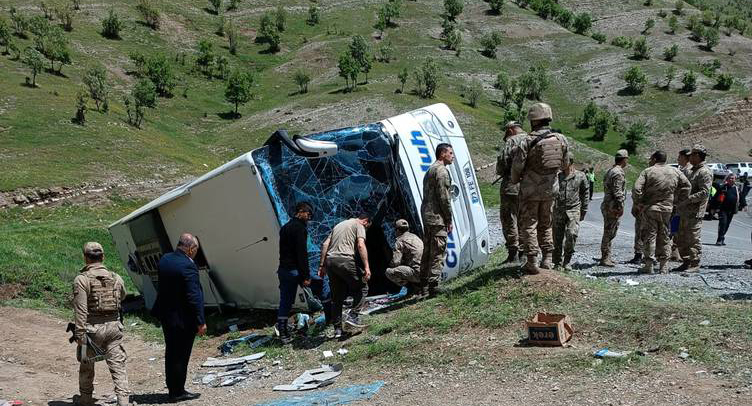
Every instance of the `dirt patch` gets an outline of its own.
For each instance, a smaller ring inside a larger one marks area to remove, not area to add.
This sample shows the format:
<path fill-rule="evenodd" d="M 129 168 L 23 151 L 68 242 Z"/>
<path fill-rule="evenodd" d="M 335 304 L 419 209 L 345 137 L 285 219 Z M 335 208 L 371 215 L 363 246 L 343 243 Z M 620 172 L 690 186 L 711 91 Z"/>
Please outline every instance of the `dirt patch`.
<path fill-rule="evenodd" d="M 13 299 L 20 296 L 24 292 L 25 288 L 23 285 L 15 283 L 9 284 L 0 284 L 0 301 Z"/>
<path fill-rule="evenodd" d="M 159 32 L 165 34 L 168 41 L 174 44 L 179 45 L 187 49 L 194 49 L 197 42 L 197 39 L 194 31 L 186 29 L 184 21 L 180 21 L 181 17 L 163 13 L 162 15 L 161 26 Z"/>

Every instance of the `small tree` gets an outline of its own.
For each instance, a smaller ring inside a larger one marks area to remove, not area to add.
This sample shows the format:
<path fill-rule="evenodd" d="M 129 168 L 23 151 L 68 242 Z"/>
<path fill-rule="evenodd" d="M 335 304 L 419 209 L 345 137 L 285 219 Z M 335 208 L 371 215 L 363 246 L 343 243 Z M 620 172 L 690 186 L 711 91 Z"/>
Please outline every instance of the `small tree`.
<path fill-rule="evenodd" d="M 229 62 L 228 58 L 224 55 L 217 55 L 215 59 L 216 75 L 218 78 L 225 79 L 228 77 L 229 69 Z"/>
<path fill-rule="evenodd" d="M 43 56 L 40 52 L 35 49 L 31 47 L 27 47 L 24 51 L 23 58 L 23 63 L 28 67 L 30 71 L 32 76 L 32 80 L 31 87 L 36 87 L 36 82 L 35 80 L 38 73 L 41 72 L 44 66 L 44 61 Z"/>
<path fill-rule="evenodd" d="M 40 10 L 42 10 L 45 19 L 49 20 L 53 20 L 53 15 L 52 10 L 48 7 L 44 1 L 40 1 Z"/>
<path fill-rule="evenodd" d="M 601 32 L 596 32 L 594 33 L 590 36 L 600 44 L 602 44 L 606 42 L 607 38 L 605 34 Z"/>
<path fill-rule="evenodd" d="M 417 87 L 417 91 L 420 97 L 425 98 L 433 98 L 437 87 L 438 87 L 439 75 L 438 67 L 432 58 L 428 57 L 420 67 L 416 69 L 414 74 Z"/>
<path fill-rule="evenodd" d="M 683 15 L 684 2 L 681 0 L 677 0 L 675 4 L 674 14 L 679 15 Z"/>
<path fill-rule="evenodd" d="M 600 110 L 596 115 L 593 122 L 593 129 L 594 133 L 592 139 L 596 141 L 602 141 L 604 140 L 610 126 L 611 120 L 610 114 L 606 111 Z"/>
<path fill-rule="evenodd" d="M 236 70 L 231 74 L 226 83 L 225 96 L 225 100 L 235 106 L 234 111 L 235 117 L 239 116 L 238 110 L 239 106 L 245 104 L 253 98 L 252 87 L 255 82 L 255 77 L 249 73 Z"/>
<path fill-rule="evenodd" d="M 64 30 L 68 32 L 73 31 L 73 9 L 72 5 L 60 5 L 55 8 L 55 13 L 58 19 L 60 20 Z"/>
<path fill-rule="evenodd" d="M 387 63 L 394 59 L 394 48 L 391 42 L 383 42 L 378 49 L 378 59 L 380 62 Z"/>
<path fill-rule="evenodd" d="M 682 86 L 682 91 L 687 93 L 694 92 L 698 86 L 696 84 L 697 80 L 697 76 L 695 72 L 690 70 L 683 75 L 682 80 L 683 88 Z"/>
<path fill-rule="evenodd" d="M 87 109 L 87 105 L 88 97 L 86 91 L 81 90 L 76 93 L 76 111 L 74 117 L 70 120 L 74 123 L 82 126 L 85 125 L 86 120 L 85 115 Z"/>
<path fill-rule="evenodd" d="M 15 35 L 21 38 L 26 38 L 26 30 L 28 30 L 29 20 L 27 17 L 18 12 L 15 7 L 11 7 L 9 11 L 14 30 Z"/>
<path fill-rule="evenodd" d="M 384 32 L 387 27 L 386 12 L 385 10 L 387 5 L 383 5 L 381 9 L 379 10 L 376 23 L 374 24 L 374 28 L 379 31 L 379 38 L 383 38 Z"/>
<path fill-rule="evenodd" d="M 586 12 L 584 12 L 577 15 L 576 16 L 573 23 L 573 26 L 577 34 L 585 35 L 592 27 L 592 18 L 590 14 Z"/>
<path fill-rule="evenodd" d="M 702 41 L 704 39 L 706 32 L 706 27 L 702 25 L 702 24 L 695 20 L 694 22 L 691 21 L 688 27 L 690 28 L 691 34 L 691 39 L 698 42 Z"/>
<path fill-rule="evenodd" d="M 409 72 L 407 68 L 406 67 L 402 69 L 398 75 L 398 78 L 401 84 L 400 93 L 404 93 L 404 88 L 409 77 Z"/>
<path fill-rule="evenodd" d="M 349 49 L 351 56 L 360 69 L 365 75 L 365 81 L 368 82 L 368 74 L 372 67 L 372 52 L 370 46 L 363 36 L 359 35 L 354 35 L 352 39 Z"/>
<path fill-rule="evenodd" d="M 666 61 L 673 61 L 678 54 L 679 48 L 677 44 L 673 44 L 672 46 L 668 47 L 663 50 L 663 56 Z"/>
<path fill-rule="evenodd" d="M 83 82 L 88 90 L 88 94 L 95 103 L 97 111 L 101 111 L 100 106 L 104 106 L 104 111 L 108 111 L 108 104 L 109 86 L 107 82 L 106 71 L 104 67 L 100 65 L 96 65 L 89 68 L 83 76 Z"/>
<path fill-rule="evenodd" d="M 678 31 L 679 27 L 678 18 L 675 16 L 677 15 L 673 15 L 669 18 L 668 23 L 668 24 L 670 31 L 668 31 L 672 34 L 674 34 Z"/>
<path fill-rule="evenodd" d="M 489 5 L 492 13 L 497 15 L 501 15 L 502 13 L 503 8 L 504 4 L 504 0 L 488 0 Z"/>
<path fill-rule="evenodd" d="M 307 25 L 313 26 L 318 25 L 320 22 L 320 18 L 319 11 L 315 4 L 311 4 L 308 10 L 308 17 L 306 21 Z"/>
<path fill-rule="evenodd" d="M 280 45 L 281 39 L 279 31 L 275 22 L 271 15 L 267 13 L 261 19 L 260 25 L 259 36 L 261 40 L 269 45 L 269 52 L 278 52 L 280 49 Z"/>
<path fill-rule="evenodd" d="M 219 15 L 221 11 L 222 7 L 223 0 L 209 0 L 209 4 L 211 8 L 211 10 L 215 15 Z"/>
<path fill-rule="evenodd" d="M 478 102 L 482 99 L 483 95 L 483 89 L 482 85 L 479 81 L 475 80 L 470 85 L 466 87 L 464 92 L 470 106 L 474 108 L 477 107 Z"/>
<path fill-rule="evenodd" d="M 640 37 L 635 41 L 633 46 L 634 54 L 633 56 L 635 59 L 642 60 L 650 59 L 650 48 L 647 43 L 646 37 Z"/>
<path fill-rule="evenodd" d="M 444 4 L 445 14 L 451 21 L 456 21 L 456 17 L 460 15 L 464 8 L 463 0 L 444 0 Z"/>
<path fill-rule="evenodd" d="M 299 88 L 299 93 L 303 94 L 308 92 L 308 85 L 311 80 L 310 74 L 303 70 L 298 70 L 294 75 L 293 79 Z"/>
<path fill-rule="evenodd" d="M 441 37 L 446 49 L 456 51 L 458 56 L 461 51 L 462 37 L 458 27 L 457 23 L 450 20 L 445 16 L 442 23 L 443 29 Z"/>
<path fill-rule="evenodd" d="M 236 28 L 232 21 L 227 23 L 226 32 L 227 35 L 229 51 L 232 55 L 236 55 L 237 51 L 238 41 L 239 36 Z"/>
<path fill-rule="evenodd" d="M 631 154 L 635 153 L 640 143 L 641 143 L 647 138 L 648 130 L 647 126 L 644 123 L 639 122 L 635 123 L 632 123 L 627 130 L 624 136 L 626 141 L 621 144 L 621 147 L 627 150 Z"/>
<path fill-rule="evenodd" d="M 597 113 L 598 114 L 599 110 L 597 106 L 594 101 L 590 101 L 586 106 L 583 111 L 582 116 L 576 125 L 580 128 L 584 128 L 584 129 L 588 128 L 594 124 Z"/>
<path fill-rule="evenodd" d="M 121 39 L 119 34 L 122 27 L 122 23 L 119 18 L 115 13 L 113 9 L 110 9 L 106 18 L 102 22 L 102 28 L 103 26 L 102 34 L 104 37 L 112 39 Z"/>
<path fill-rule="evenodd" d="M 146 67 L 146 76 L 151 80 L 155 87 L 156 91 L 160 96 L 167 97 L 171 96 L 176 83 L 175 75 L 169 59 L 163 54 L 157 54 L 147 59 Z"/>
<path fill-rule="evenodd" d="M 144 109 L 148 107 L 151 108 L 155 107 L 156 103 L 156 90 L 153 83 L 149 80 L 145 79 L 140 79 L 134 86 L 131 92 L 132 99 L 126 96 L 123 99 L 128 117 L 128 122 L 132 125 L 140 129 L 144 116 Z"/>
<path fill-rule="evenodd" d="M 129 57 L 133 64 L 134 64 L 136 76 L 140 77 L 145 75 L 146 71 L 146 64 L 147 60 L 146 56 L 142 53 L 138 51 L 132 51 L 129 55 Z"/>
<path fill-rule="evenodd" d="M 484 56 L 494 59 L 496 58 L 496 51 L 497 47 L 501 44 L 502 40 L 501 36 L 497 31 L 492 33 L 488 33 L 481 38 L 480 43 L 483 48 L 481 52 Z"/>
<path fill-rule="evenodd" d="M 278 31 L 280 32 L 284 32 L 286 28 L 286 24 L 287 14 L 285 10 L 282 6 L 278 6 L 275 12 L 275 25 Z"/>
<path fill-rule="evenodd" d="M 159 29 L 161 22 L 161 16 L 159 11 L 156 7 L 151 0 L 140 0 L 137 6 L 137 10 L 140 14 L 147 26 L 155 30 Z"/>
<path fill-rule="evenodd" d="M 215 55 L 212 43 L 205 39 L 199 41 L 198 46 L 198 55 L 196 59 L 196 64 L 199 68 L 203 74 L 209 77 L 213 76 L 213 67 L 215 59 Z"/>
<path fill-rule="evenodd" d="M 341 54 L 339 58 L 338 66 L 339 70 L 339 76 L 345 78 L 346 82 L 346 90 L 351 90 L 355 88 L 357 84 L 357 78 L 360 68 L 357 63 L 353 58 L 350 52 L 345 51 Z M 352 86 L 350 83 L 352 80 Z"/>
<path fill-rule="evenodd" d="M 501 104 L 502 108 L 506 108 L 512 100 L 515 90 L 516 85 L 514 80 L 509 76 L 507 72 L 502 71 L 497 75 L 496 82 L 494 83 L 494 87 L 502 92 L 502 97 Z"/>
<path fill-rule="evenodd" d="M 701 17 L 702 19 L 702 23 L 706 26 L 712 26 L 715 20 L 715 14 L 710 10 L 704 10 L 702 13 Z"/>
<path fill-rule="evenodd" d="M 720 35 L 718 29 L 714 27 L 710 27 L 705 30 L 704 37 L 705 43 L 705 47 L 708 51 L 712 51 L 715 46 L 719 43 L 720 39 Z"/>
<path fill-rule="evenodd" d="M 655 20 L 651 18 L 652 19 L 649 19 L 645 22 L 644 29 L 642 33 L 645 35 L 649 35 L 651 30 L 654 28 L 655 24 Z"/>
<path fill-rule="evenodd" d="M 670 89 L 671 82 L 675 79 L 676 75 L 676 69 L 674 65 L 669 65 L 665 71 L 665 74 L 666 84 L 664 87 L 666 90 Z"/>
<path fill-rule="evenodd" d="M 4 46 L 5 50 L 2 54 L 10 54 L 10 47 L 13 42 L 13 40 L 10 26 L 4 18 L 0 17 L 0 45 Z"/>
<path fill-rule="evenodd" d="M 241 0 L 229 0 L 229 2 L 227 8 L 228 11 L 237 10 L 241 2 Z"/>
<path fill-rule="evenodd" d="M 529 99 L 541 101 L 542 95 L 548 88 L 550 84 L 550 81 L 547 68 L 543 64 L 538 64 L 528 69 L 529 70 L 520 77 L 520 87 L 525 90 L 525 94 Z"/>
<path fill-rule="evenodd" d="M 632 94 L 639 94 L 643 92 L 645 87 L 647 84 L 647 78 L 645 73 L 637 66 L 633 66 L 629 69 L 628 69 L 624 77 L 627 84 L 627 90 Z"/>
<path fill-rule="evenodd" d="M 223 37 L 225 36 L 226 23 L 225 18 L 224 16 L 220 16 L 217 22 L 216 28 L 217 26 L 217 28 L 215 32 L 218 36 Z"/>
<path fill-rule="evenodd" d="M 618 36 L 613 39 L 612 38 L 611 45 L 613 45 L 622 48 L 627 49 L 631 48 L 633 44 L 633 40 L 631 38 L 624 36 Z"/>
<path fill-rule="evenodd" d="M 729 90 L 732 86 L 734 82 L 734 77 L 730 74 L 726 73 L 722 73 L 717 76 L 717 79 L 716 88 L 720 90 Z"/>

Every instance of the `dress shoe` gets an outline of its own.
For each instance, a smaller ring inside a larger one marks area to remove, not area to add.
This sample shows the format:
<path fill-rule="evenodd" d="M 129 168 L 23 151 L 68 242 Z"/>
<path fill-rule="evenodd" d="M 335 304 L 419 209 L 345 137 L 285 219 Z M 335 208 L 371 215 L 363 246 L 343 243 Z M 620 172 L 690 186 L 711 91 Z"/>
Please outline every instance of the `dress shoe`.
<path fill-rule="evenodd" d="M 174 403 L 186 401 L 197 399 L 201 396 L 199 393 L 193 393 L 186 391 L 185 390 L 182 394 L 175 396 L 170 396 L 168 400 L 172 403 Z"/>

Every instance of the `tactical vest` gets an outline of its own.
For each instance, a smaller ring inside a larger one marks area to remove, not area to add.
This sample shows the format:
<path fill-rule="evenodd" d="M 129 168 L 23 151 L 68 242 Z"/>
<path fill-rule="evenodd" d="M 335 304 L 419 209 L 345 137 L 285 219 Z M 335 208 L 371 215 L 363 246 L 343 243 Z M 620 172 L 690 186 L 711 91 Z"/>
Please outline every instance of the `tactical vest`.
<path fill-rule="evenodd" d="M 120 304 L 121 300 L 116 278 L 112 272 L 109 272 L 109 275 L 103 275 L 95 276 L 91 273 L 87 272 L 87 276 L 90 284 L 90 292 L 88 296 L 88 311 L 90 316 L 98 317 L 103 316 L 117 316 L 120 309 Z"/>
<path fill-rule="evenodd" d="M 548 131 L 539 135 L 533 142 L 532 149 L 528 152 L 529 160 L 528 168 L 536 173 L 544 175 L 554 174 L 561 169 L 564 157 L 563 144 L 553 132 Z"/>

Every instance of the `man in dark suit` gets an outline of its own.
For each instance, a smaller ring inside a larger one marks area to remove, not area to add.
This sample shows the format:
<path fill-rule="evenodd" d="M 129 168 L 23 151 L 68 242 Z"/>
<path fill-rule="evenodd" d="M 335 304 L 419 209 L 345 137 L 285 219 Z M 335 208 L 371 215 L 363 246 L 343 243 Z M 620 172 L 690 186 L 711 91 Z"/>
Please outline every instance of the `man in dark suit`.
<path fill-rule="evenodd" d="M 186 233 L 180 236 L 176 251 L 163 256 L 159 262 L 158 293 L 153 312 L 161 322 L 165 340 L 165 373 L 170 402 L 176 402 L 198 398 L 200 394 L 187 392 L 184 387 L 186 379 L 188 364 L 196 334 L 203 335 L 207 332 L 204 315 L 204 300 L 197 267 L 193 260 L 199 250 L 198 240 L 190 234 Z"/>

